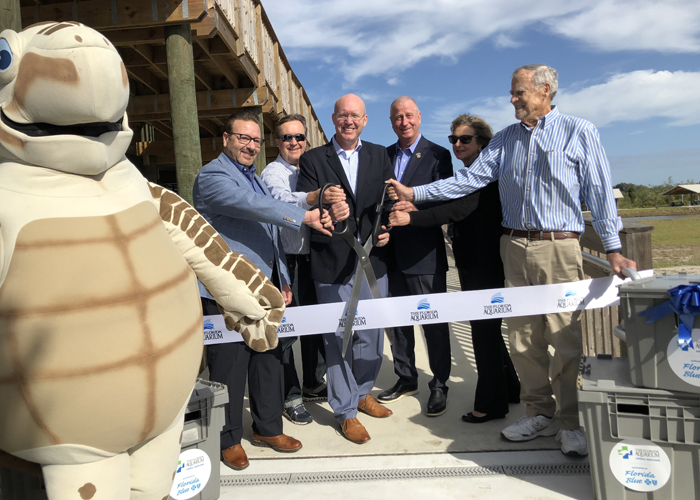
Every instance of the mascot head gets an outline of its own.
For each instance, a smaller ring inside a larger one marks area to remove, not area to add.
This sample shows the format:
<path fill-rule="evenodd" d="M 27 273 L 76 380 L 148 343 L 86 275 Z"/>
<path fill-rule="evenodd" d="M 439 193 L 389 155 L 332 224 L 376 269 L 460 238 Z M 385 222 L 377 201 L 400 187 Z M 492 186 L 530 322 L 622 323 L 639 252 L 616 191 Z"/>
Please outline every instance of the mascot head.
<path fill-rule="evenodd" d="M 83 175 L 99 175 L 123 158 L 132 136 L 125 113 L 129 97 L 129 84 L 125 67 L 116 49 L 102 34 L 77 22 L 50 22 L 33 25 L 18 33 L 8 29 L 0 33 L 0 158 Z"/>

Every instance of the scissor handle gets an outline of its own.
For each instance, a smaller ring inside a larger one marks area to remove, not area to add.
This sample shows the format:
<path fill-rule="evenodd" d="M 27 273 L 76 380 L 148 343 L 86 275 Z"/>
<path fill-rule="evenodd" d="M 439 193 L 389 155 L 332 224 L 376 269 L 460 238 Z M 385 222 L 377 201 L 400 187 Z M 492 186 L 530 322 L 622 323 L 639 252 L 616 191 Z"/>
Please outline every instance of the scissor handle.
<path fill-rule="evenodd" d="M 322 217 L 323 211 L 323 198 L 325 190 L 330 187 L 334 187 L 336 185 L 332 183 L 327 183 L 320 189 L 317 208 L 319 209 L 319 217 Z M 331 232 L 339 235 L 344 234 L 348 229 L 347 219 L 342 221 L 340 221 L 336 224 Z"/>
<path fill-rule="evenodd" d="M 390 232 L 392 228 L 391 227 L 385 230 L 382 229 L 382 224 L 381 217 L 383 209 L 385 203 L 386 195 L 387 190 L 390 184 L 384 184 L 379 202 L 375 208 L 375 219 L 372 234 L 372 240 L 373 246 L 376 246 L 379 240 L 379 235 L 385 232 Z"/>

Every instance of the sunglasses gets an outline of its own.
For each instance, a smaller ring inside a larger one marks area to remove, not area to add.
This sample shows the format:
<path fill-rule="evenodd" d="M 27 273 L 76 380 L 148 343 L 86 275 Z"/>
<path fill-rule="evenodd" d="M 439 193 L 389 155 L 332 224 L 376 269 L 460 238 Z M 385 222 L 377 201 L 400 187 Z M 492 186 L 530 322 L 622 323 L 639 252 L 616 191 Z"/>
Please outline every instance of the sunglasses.
<path fill-rule="evenodd" d="M 450 144 L 456 144 L 458 141 L 465 145 L 470 144 L 473 138 L 480 137 L 476 135 L 462 135 L 460 136 L 450 135 L 447 137 Z"/>
<path fill-rule="evenodd" d="M 302 142 L 306 140 L 306 135 L 304 134 L 285 134 L 277 137 L 283 142 L 291 142 L 293 138 L 294 139 L 298 142 Z"/>

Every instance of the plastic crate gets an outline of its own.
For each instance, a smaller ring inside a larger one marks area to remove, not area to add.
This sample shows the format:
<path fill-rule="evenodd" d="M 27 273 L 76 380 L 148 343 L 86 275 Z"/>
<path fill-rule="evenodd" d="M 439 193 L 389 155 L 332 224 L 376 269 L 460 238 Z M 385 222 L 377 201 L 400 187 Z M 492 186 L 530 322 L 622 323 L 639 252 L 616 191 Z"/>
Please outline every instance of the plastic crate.
<path fill-rule="evenodd" d="M 228 401 L 228 391 L 225 385 L 201 379 L 198 379 L 186 409 L 180 459 L 170 499 L 216 500 L 220 496 L 220 434 L 225 422 L 225 405 Z"/>
<path fill-rule="evenodd" d="M 682 349 L 678 344 L 678 317 L 674 313 L 647 325 L 647 317 L 639 316 L 643 312 L 668 300 L 670 296 L 666 291 L 677 286 L 700 282 L 700 275 L 679 274 L 667 276 L 656 276 L 623 284 L 619 288 L 619 293 L 630 367 L 631 381 L 635 386 L 700 393 L 700 316 L 696 317 L 693 330 L 693 348 Z"/>
<path fill-rule="evenodd" d="M 628 359 L 601 355 L 597 358 L 582 358 L 578 395 L 580 420 L 586 432 L 593 489 L 597 500 L 688 500 L 700 497 L 700 398 L 698 394 L 639 388 L 631 384 Z"/>

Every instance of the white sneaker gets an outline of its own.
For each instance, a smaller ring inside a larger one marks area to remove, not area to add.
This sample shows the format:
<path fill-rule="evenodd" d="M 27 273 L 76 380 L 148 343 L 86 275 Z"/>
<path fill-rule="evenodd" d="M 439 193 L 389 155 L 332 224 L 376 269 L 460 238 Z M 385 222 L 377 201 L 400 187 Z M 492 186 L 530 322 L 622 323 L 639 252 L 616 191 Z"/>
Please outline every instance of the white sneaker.
<path fill-rule="evenodd" d="M 584 430 L 580 428 L 575 430 L 559 430 L 556 437 L 556 440 L 561 442 L 561 451 L 566 455 L 572 457 L 582 457 L 588 455 L 587 443 L 586 442 Z"/>
<path fill-rule="evenodd" d="M 505 438 L 511 441 L 528 441 L 540 436 L 553 436 L 557 433 L 558 427 L 553 418 L 549 418 L 542 415 L 531 417 L 525 416 L 502 430 L 501 435 Z"/>

